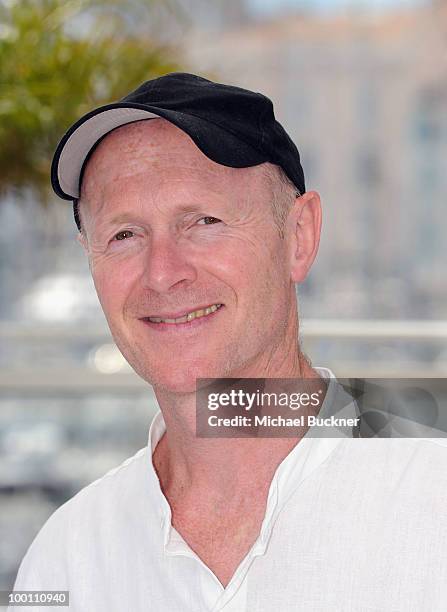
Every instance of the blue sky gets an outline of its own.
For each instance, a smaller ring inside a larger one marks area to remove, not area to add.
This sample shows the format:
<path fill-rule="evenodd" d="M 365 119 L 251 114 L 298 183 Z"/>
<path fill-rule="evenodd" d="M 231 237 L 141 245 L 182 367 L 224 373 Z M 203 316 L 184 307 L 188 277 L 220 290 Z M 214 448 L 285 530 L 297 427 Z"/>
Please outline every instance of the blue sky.
<path fill-rule="evenodd" d="M 402 8 L 420 5 L 428 3 L 428 0 L 247 0 L 248 4 L 261 14 L 269 14 L 273 13 L 279 9 L 305 8 L 306 10 L 331 11 L 350 7 L 354 9 L 370 9 L 374 11 L 384 9 L 397 7 Z"/>

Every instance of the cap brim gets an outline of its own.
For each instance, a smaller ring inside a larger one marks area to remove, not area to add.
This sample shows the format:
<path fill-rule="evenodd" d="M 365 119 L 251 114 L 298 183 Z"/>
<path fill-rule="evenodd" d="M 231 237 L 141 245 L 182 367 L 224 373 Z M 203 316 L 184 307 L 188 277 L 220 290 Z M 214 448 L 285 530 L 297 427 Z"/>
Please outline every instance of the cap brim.
<path fill-rule="evenodd" d="M 232 167 L 245 167 L 257 165 L 270 160 L 263 152 L 246 143 L 226 129 L 194 115 L 135 103 L 116 103 L 101 107 L 89 113 L 77 121 L 67 132 L 59 143 L 52 162 L 51 175 L 52 186 L 56 194 L 63 199 L 72 200 L 79 197 L 79 182 L 81 170 L 85 160 L 90 151 L 101 138 L 116 128 L 137 121 L 162 117 L 168 120 L 188 134 L 200 150 L 209 158 L 217 163 Z"/>

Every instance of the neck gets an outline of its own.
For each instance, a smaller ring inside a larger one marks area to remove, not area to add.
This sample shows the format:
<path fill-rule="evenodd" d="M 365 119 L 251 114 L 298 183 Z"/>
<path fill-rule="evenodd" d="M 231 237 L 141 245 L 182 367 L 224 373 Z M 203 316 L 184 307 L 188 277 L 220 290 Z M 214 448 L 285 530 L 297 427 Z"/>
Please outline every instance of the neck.
<path fill-rule="evenodd" d="M 195 501 L 206 492 L 206 498 L 214 507 L 225 506 L 238 490 L 245 495 L 266 493 L 276 468 L 302 438 L 225 438 L 196 438 L 195 393 L 179 394 L 153 387 L 166 424 L 166 431 L 154 452 L 153 462 L 167 499 L 180 499 L 186 504 L 188 498 Z M 296 340 L 294 346 L 282 345 L 276 356 L 268 355 L 266 364 L 260 364 L 237 373 L 237 377 L 256 378 L 321 378 L 304 357 Z M 290 338 L 297 338 L 297 334 L 286 335 Z M 326 384 L 322 383 L 323 389 L 326 392 Z"/>

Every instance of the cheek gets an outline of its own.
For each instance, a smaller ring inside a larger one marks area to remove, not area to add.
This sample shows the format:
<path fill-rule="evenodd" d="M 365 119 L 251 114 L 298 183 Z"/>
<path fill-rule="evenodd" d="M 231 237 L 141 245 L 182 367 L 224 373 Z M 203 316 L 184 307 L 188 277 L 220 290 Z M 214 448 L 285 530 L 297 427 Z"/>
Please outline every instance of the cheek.
<path fill-rule="evenodd" d="M 253 232 L 226 234 L 225 239 L 204 254 L 202 261 L 212 261 L 214 267 L 231 276 L 249 277 L 252 284 L 256 280 L 252 275 L 260 272 L 264 275 L 274 276 L 271 270 L 279 266 L 283 258 L 284 248 L 282 244 L 277 243 L 272 236 L 257 234 Z"/>
<path fill-rule="evenodd" d="M 284 286 L 287 276 L 287 266 L 286 251 L 282 242 L 277 242 L 269 236 L 260 242 L 258 238 L 255 240 L 247 240 L 242 248 L 234 248 L 231 253 L 231 259 L 233 266 L 247 282 L 247 288 L 253 287 L 253 292 L 260 292 L 260 297 L 275 293 L 279 288 Z"/>
<path fill-rule="evenodd" d="M 287 309 L 287 297 L 290 291 L 290 280 L 288 274 L 286 249 L 283 242 L 277 243 L 272 239 L 261 241 L 248 238 L 235 241 L 224 248 L 219 249 L 218 256 L 213 256 L 211 261 L 208 257 L 208 264 L 212 261 L 212 265 L 216 274 L 234 291 L 237 302 L 237 306 L 241 307 L 241 316 L 251 319 L 262 319 L 264 326 L 266 317 L 280 317 Z"/>
<path fill-rule="evenodd" d="M 106 316 L 120 312 L 128 296 L 134 281 L 133 280 L 136 274 L 135 266 L 116 265 L 116 262 L 111 262 L 91 266 L 92 276 L 99 300 Z"/>

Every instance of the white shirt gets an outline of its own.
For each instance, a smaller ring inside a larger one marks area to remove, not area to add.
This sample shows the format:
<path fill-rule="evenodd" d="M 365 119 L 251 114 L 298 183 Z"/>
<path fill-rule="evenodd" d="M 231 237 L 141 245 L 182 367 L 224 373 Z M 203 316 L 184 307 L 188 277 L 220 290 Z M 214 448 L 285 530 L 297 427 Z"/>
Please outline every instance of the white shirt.
<path fill-rule="evenodd" d="M 266 511 L 258 538 L 225 588 L 171 525 L 171 512 L 152 464 L 152 454 L 166 427 L 160 411 L 150 426 L 148 446 L 76 494 L 50 517 L 31 545 L 19 569 L 14 590 L 70 590 L 70 611 L 83 612 L 280 612 L 296 611 L 313 612 L 445 612 L 447 608 L 447 449 L 444 441 L 429 439 L 356 439 L 344 437 L 323 438 L 306 435 L 279 465 L 270 486 Z M 327 411 L 337 394 L 344 392 L 328 369 L 316 368 L 323 377 L 331 379 L 321 413 Z M 25 607 L 12 610 L 54 610 L 46 607 Z"/>

